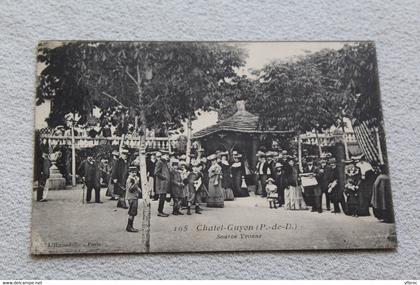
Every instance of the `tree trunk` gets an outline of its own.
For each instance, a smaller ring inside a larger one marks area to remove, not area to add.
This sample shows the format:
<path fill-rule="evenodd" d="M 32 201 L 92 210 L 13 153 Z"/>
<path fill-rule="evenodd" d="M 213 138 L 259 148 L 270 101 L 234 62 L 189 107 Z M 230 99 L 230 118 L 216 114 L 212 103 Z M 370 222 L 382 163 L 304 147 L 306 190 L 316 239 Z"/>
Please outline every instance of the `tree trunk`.
<path fill-rule="evenodd" d="M 72 186 L 76 186 L 76 161 L 75 146 L 75 142 L 74 127 L 75 119 L 75 115 L 73 112 L 73 115 L 71 125 L 71 151 L 72 157 L 71 155 L 72 171 Z"/>
<path fill-rule="evenodd" d="M 139 65 L 137 65 L 137 86 L 139 103 L 140 111 L 139 117 L 140 123 L 140 145 L 139 150 L 140 170 L 140 174 L 142 193 L 143 203 L 142 232 L 142 243 L 144 252 L 150 252 L 150 230 L 151 208 L 150 196 L 151 190 L 147 182 L 146 155 L 146 119 L 143 101 L 143 91 L 141 87 L 141 78 L 140 74 Z"/>
<path fill-rule="evenodd" d="M 186 149 L 187 163 L 190 163 L 191 145 L 191 121 L 189 117 L 187 120 L 187 144 Z"/>
<path fill-rule="evenodd" d="M 341 119 L 342 123 L 343 139 L 344 148 L 345 154 L 345 159 L 348 160 L 350 159 L 349 155 L 347 142 L 347 138 L 344 125 L 344 118 L 342 117 Z"/>
<path fill-rule="evenodd" d="M 298 157 L 299 163 L 298 161 L 299 171 L 302 172 L 303 172 L 302 159 L 302 151 L 301 138 L 301 134 L 299 133 L 297 137 L 298 141 Z"/>
<path fill-rule="evenodd" d="M 146 138 L 145 116 L 143 110 L 140 115 L 140 119 L 141 123 L 139 155 L 140 163 L 140 173 L 142 193 L 143 203 L 142 233 L 142 241 L 144 252 L 150 252 L 150 229 L 151 209 L 151 205 L 150 198 L 151 190 L 147 181 L 146 158 Z"/>
<path fill-rule="evenodd" d="M 319 153 L 320 158 L 322 154 L 322 149 L 319 138 L 318 130 L 315 130 L 315 133 L 318 147 Z"/>

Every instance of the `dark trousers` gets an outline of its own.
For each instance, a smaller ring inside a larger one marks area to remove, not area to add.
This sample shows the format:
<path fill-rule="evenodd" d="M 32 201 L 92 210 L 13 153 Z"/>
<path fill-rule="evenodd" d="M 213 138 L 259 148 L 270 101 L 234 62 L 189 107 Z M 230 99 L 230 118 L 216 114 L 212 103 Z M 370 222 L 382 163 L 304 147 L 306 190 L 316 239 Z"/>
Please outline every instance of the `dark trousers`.
<path fill-rule="evenodd" d="M 348 204 L 347 208 L 348 210 L 348 214 L 351 215 L 358 215 L 359 213 L 359 206 L 360 205 L 356 204 L 351 203 L 353 204 Z"/>
<path fill-rule="evenodd" d="M 95 202 L 100 202 L 100 187 L 96 186 L 89 185 L 88 184 L 87 189 L 86 201 L 89 202 L 91 201 L 91 196 L 93 188 L 95 191 Z"/>
<path fill-rule="evenodd" d="M 322 213 L 322 193 L 319 187 L 315 187 L 313 190 L 314 194 L 313 199 L 312 211 L 316 211 L 320 213 Z"/>
<path fill-rule="evenodd" d="M 344 195 L 342 194 L 335 198 L 333 202 L 334 208 L 334 212 L 338 213 L 342 212 L 340 210 L 340 206 L 341 204 L 341 208 L 344 213 L 347 214 L 347 209 L 344 197 Z"/>
<path fill-rule="evenodd" d="M 163 213 L 163 210 L 166 197 L 166 194 L 158 194 L 159 202 L 158 207 L 158 211 L 159 213 Z"/>
<path fill-rule="evenodd" d="M 278 187 L 278 201 L 280 206 L 284 204 L 285 203 L 285 199 L 284 190 L 286 190 L 282 187 Z"/>
<path fill-rule="evenodd" d="M 267 196 L 266 188 L 268 175 L 266 174 L 262 174 L 260 175 L 260 179 L 262 190 L 262 196 L 265 197 Z"/>
<path fill-rule="evenodd" d="M 173 212 L 178 212 L 180 210 L 181 206 L 181 198 L 173 198 Z"/>
<path fill-rule="evenodd" d="M 325 195 L 326 204 L 327 210 L 330 210 L 330 203 L 331 205 L 330 195 L 327 190 L 323 191 L 322 190 L 321 201 L 321 206 L 322 204 L 322 197 Z"/>

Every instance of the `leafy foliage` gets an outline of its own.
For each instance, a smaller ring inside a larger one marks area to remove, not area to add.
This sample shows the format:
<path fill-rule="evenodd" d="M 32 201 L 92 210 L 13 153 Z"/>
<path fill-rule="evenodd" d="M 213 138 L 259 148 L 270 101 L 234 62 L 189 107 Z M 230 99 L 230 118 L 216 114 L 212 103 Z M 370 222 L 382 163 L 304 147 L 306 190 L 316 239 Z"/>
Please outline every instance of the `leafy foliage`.
<path fill-rule="evenodd" d="M 64 115 L 70 112 L 81 114 L 81 122 L 85 121 L 94 106 L 101 108 L 104 118 L 121 125 L 122 133 L 126 132 L 128 122 L 137 127 L 143 125 L 157 129 L 175 129 L 187 118 L 194 119 L 196 110 L 218 110 L 220 120 L 236 112 L 235 104 L 236 100 L 247 100 L 247 110 L 260 116 L 260 129 L 308 131 L 315 129 L 322 130 L 333 125 L 340 126 L 343 116 L 359 120 L 370 120 L 377 124 L 381 116 L 376 57 L 373 42 L 349 43 L 339 50 L 325 50 L 281 62 L 272 62 L 253 74 L 257 79 L 236 75 L 236 69 L 244 64 L 245 55 L 244 51 L 232 45 L 212 43 L 149 42 L 68 42 L 56 47 L 40 45 L 38 60 L 47 66 L 41 72 L 37 94 L 37 104 L 42 103 L 45 98 L 54 97 L 54 105 L 48 121 L 51 126 L 62 124 Z"/>
<path fill-rule="evenodd" d="M 325 49 L 318 52 L 280 62 L 271 62 L 258 71 L 256 81 L 245 77 L 237 77 L 225 85 L 225 97 L 221 109 L 223 117 L 230 115 L 235 111 L 234 104 L 235 99 L 244 99 L 248 101 L 247 107 L 249 111 L 259 115 L 261 129 L 282 130 L 294 130 L 300 133 L 316 129 L 320 131 L 332 126 L 343 127 L 343 117 L 360 120 L 368 120 L 381 118 L 375 49 L 372 42 L 362 42 L 354 44 L 348 44 L 339 50 L 333 50 Z"/>
<path fill-rule="evenodd" d="M 107 110 L 117 105 L 126 107 L 127 111 L 125 119 L 133 123 L 140 112 L 144 112 L 145 122 L 138 122 L 138 125 L 144 124 L 148 127 L 158 127 L 164 124 L 171 128 L 179 126 L 185 118 L 194 118 L 194 111 L 200 108 L 206 110 L 215 105 L 221 95 L 220 86 L 225 79 L 235 75 L 234 69 L 244 64 L 245 53 L 236 47 L 214 43 L 142 42 L 69 42 L 59 47 L 51 48 L 40 46 L 38 59 L 46 65 L 40 76 L 39 92 L 37 92 L 38 104 L 46 97 L 54 97 L 54 108 L 49 120 L 52 125 L 57 124 L 67 112 L 75 112 L 85 117 L 91 112 L 93 106 L 98 106 L 103 110 Z"/>

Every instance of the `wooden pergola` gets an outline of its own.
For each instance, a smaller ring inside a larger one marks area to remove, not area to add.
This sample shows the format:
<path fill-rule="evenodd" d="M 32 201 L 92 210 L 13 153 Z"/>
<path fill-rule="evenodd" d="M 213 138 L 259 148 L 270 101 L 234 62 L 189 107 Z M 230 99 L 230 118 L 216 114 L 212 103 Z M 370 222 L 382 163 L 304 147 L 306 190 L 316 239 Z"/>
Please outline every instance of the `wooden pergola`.
<path fill-rule="evenodd" d="M 284 134 L 285 135 L 295 133 L 292 131 L 261 130 L 258 125 L 259 117 L 245 110 L 245 101 L 236 101 L 237 111 L 234 115 L 213 125 L 194 133 L 192 137 L 193 140 L 198 140 L 205 150 L 207 154 L 212 153 L 218 150 L 228 151 L 230 155 L 234 149 L 245 156 L 252 170 L 256 164 L 256 154 L 261 143 L 261 138 L 265 135 L 280 135 Z"/>

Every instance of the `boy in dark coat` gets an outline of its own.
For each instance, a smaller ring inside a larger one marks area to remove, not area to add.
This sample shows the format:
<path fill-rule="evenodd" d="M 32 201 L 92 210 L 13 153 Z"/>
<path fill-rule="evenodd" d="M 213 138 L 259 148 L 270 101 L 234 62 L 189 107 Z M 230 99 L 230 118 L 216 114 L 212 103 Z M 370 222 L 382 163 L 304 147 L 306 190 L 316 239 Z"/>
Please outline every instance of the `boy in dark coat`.
<path fill-rule="evenodd" d="M 128 202 L 128 221 L 126 229 L 127 232 L 138 232 L 138 229 L 133 228 L 134 219 L 138 212 L 138 200 L 141 196 L 141 190 L 139 186 L 139 178 L 137 175 L 138 170 L 136 166 L 129 166 L 129 174 L 126 183 L 126 198 Z"/>
<path fill-rule="evenodd" d="M 206 192 L 207 191 L 204 184 L 203 183 L 203 176 L 199 169 L 199 162 L 194 161 L 192 164 L 193 171 L 188 175 L 187 180 L 188 185 L 187 190 L 187 196 L 188 202 L 187 211 L 187 215 L 191 215 L 191 206 L 195 206 L 195 211 L 197 214 L 201 214 L 201 209 L 199 206 L 202 192 Z"/>

